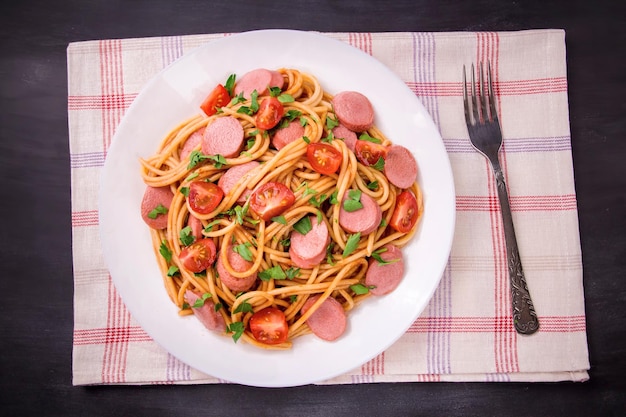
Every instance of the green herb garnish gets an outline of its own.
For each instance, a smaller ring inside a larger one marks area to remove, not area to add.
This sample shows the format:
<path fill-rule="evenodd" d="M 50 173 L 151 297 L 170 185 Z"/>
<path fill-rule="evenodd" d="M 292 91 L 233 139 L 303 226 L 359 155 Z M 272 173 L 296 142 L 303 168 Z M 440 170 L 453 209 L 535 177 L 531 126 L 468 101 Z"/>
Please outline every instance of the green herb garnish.
<path fill-rule="evenodd" d="M 358 246 L 360 240 L 361 234 L 360 232 L 350 235 L 347 241 L 342 255 L 344 258 L 348 256 L 353 252 L 355 251 Z"/>
<path fill-rule="evenodd" d="M 169 209 L 161 204 L 159 204 L 159 205 L 148 213 L 148 217 L 151 219 L 156 219 L 159 214 L 167 214 Z"/>

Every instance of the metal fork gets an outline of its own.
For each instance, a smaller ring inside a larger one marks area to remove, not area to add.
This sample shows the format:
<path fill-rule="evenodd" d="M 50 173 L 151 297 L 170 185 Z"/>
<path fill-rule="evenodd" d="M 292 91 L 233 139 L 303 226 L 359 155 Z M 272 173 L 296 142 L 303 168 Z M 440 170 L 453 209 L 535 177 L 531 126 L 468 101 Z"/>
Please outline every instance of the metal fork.
<path fill-rule="evenodd" d="M 491 76 L 491 64 L 487 64 L 487 86 L 484 79 L 482 62 L 479 66 L 479 88 L 477 94 L 476 87 L 474 65 L 471 66 L 471 98 L 468 94 L 465 65 L 463 69 L 463 96 L 466 122 L 471 143 L 474 148 L 489 160 L 495 176 L 503 221 L 512 299 L 512 307 L 514 327 L 518 333 L 528 335 L 538 331 L 539 323 L 527 285 L 521 262 L 513 224 L 507 188 L 499 161 L 498 155 L 502 142 L 502 135 L 496 108 Z"/>

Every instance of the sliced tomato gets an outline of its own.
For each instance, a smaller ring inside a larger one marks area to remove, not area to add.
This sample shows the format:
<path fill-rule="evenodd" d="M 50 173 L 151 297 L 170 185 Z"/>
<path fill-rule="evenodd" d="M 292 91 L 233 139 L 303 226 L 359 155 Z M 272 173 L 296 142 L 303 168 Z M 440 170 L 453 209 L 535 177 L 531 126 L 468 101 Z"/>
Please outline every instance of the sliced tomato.
<path fill-rule="evenodd" d="M 381 158 L 385 159 L 387 155 L 388 147 L 383 145 L 363 140 L 357 140 L 355 144 L 355 153 L 358 160 L 362 163 L 367 166 L 375 165 L 379 160 Z"/>
<path fill-rule="evenodd" d="M 287 340 L 288 332 L 288 325 L 284 314 L 280 309 L 273 307 L 267 307 L 253 314 L 249 321 L 250 330 L 256 340 L 262 343 L 271 345 L 283 343 Z"/>
<path fill-rule="evenodd" d="M 319 173 L 328 175 L 336 172 L 340 167 L 343 158 L 341 153 L 331 145 L 323 143 L 312 143 L 307 146 L 307 158 L 313 169 Z"/>
<path fill-rule="evenodd" d="M 217 111 L 217 109 L 226 105 L 230 102 L 230 98 L 229 94 L 227 90 L 222 84 L 218 84 L 211 92 L 206 98 L 200 106 L 207 116 L 214 115 Z"/>
<path fill-rule="evenodd" d="M 216 257 L 216 247 L 212 239 L 207 238 L 203 238 L 196 241 L 190 245 L 183 248 L 183 249 L 179 255 L 179 259 L 184 267 L 191 272 L 196 273 L 202 272 L 210 266 L 214 261 Z"/>
<path fill-rule="evenodd" d="M 275 97 L 269 97 L 262 100 L 259 106 L 259 109 L 255 117 L 256 126 L 261 129 L 267 130 L 276 126 L 281 119 L 284 113 L 284 108 L 281 102 Z"/>
<path fill-rule="evenodd" d="M 191 208 L 194 212 L 202 214 L 207 214 L 214 210 L 220 203 L 224 195 L 222 189 L 217 185 L 211 182 L 201 181 L 195 181 L 190 184 L 189 188 L 188 201 Z"/>
<path fill-rule="evenodd" d="M 404 190 L 397 196 L 395 208 L 389 223 L 390 226 L 397 231 L 403 233 L 407 233 L 412 230 L 417 222 L 419 215 L 419 208 L 415 196 L 410 191 Z"/>
<path fill-rule="evenodd" d="M 293 192 L 282 183 L 274 182 L 268 182 L 257 189 L 252 193 L 249 200 L 251 209 L 260 217 L 267 222 L 272 218 L 281 214 L 295 203 L 295 196 Z"/>

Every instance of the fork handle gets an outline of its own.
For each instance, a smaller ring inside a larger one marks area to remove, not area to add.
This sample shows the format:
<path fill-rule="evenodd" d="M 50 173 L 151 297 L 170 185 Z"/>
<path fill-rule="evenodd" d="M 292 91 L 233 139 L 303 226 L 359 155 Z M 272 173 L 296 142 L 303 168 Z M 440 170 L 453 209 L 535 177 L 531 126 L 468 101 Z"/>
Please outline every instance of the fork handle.
<path fill-rule="evenodd" d="M 539 323 L 527 285 L 526 279 L 523 270 L 514 229 L 511 211 L 507 189 L 502 170 L 496 154 L 496 158 L 490 158 L 496 181 L 503 223 L 507 253 L 507 258 L 512 300 L 513 320 L 516 331 L 521 334 L 529 335 L 535 333 L 539 327 Z"/>

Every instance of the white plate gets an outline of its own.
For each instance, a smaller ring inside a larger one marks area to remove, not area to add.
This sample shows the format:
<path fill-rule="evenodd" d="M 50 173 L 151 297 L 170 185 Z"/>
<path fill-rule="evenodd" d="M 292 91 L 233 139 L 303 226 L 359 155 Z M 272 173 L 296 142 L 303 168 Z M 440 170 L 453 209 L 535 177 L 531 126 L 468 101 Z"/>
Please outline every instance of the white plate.
<path fill-rule="evenodd" d="M 174 356 L 202 372 L 231 382 L 254 386 L 279 387 L 302 385 L 326 380 L 352 370 L 376 356 L 400 338 L 426 306 L 437 286 L 446 264 L 451 246 L 455 217 L 454 185 L 449 160 L 438 131 L 418 99 L 394 73 L 372 57 L 344 43 L 319 34 L 287 30 L 264 30 L 244 33 L 213 41 L 186 55 L 162 71 L 148 83 L 129 108 L 117 131 L 108 153 L 102 176 L 99 207 L 101 240 L 105 259 L 116 287 L 130 312 L 150 336 Z M 275 68 L 290 67 L 315 75 L 324 89 L 334 94 L 344 90 L 356 90 L 368 96 L 375 108 L 375 123 L 393 142 L 408 147 L 415 155 L 420 171 L 418 180 L 423 190 L 425 211 L 418 233 L 405 249 L 406 275 L 399 287 L 391 294 L 381 297 L 372 297 L 349 314 L 349 324 L 346 333 L 336 342 L 325 342 L 312 335 L 297 339 L 290 351 L 266 351 L 207 331 L 194 318 L 181 318 L 166 294 L 152 248 L 148 229 L 140 217 L 140 205 L 145 187 L 140 176 L 139 158 L 153 154 L 164 135 L 178 123 L 199 111 L 199 105 L 212 88 L 233 73 L 240 75 L 257 67 Z"/>

